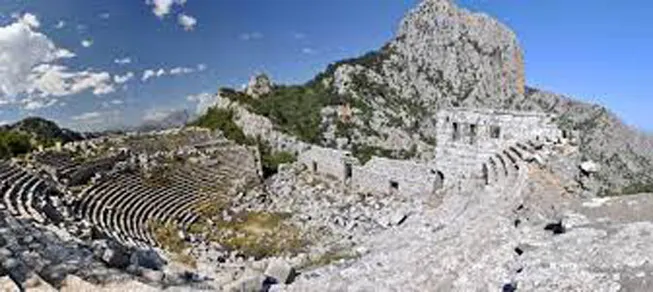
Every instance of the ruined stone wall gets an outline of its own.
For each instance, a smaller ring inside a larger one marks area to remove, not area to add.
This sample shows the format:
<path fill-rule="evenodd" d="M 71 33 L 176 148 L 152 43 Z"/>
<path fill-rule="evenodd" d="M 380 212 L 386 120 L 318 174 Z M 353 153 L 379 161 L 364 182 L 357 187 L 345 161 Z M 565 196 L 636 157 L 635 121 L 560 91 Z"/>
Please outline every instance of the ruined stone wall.
<path fill-rule="evenodd" d="M 404 195 L 408 195 L 431 194 L 436 187 L 437 177 L 437 171 L 427 165 L 409 161 L 396 160 L 384 158 L 375 157 L 363 166 L 355 166 L 353 169 L 353 177 L 351 183 L 352 188 L 358 192 L 371 193 L 396 193 Z"/>
<path fill-rule="evenodd" d="M 349 152 L 316 146 L 312 146 L 311 148 L 299 154 L 298 161 L 307 167 L 307 169 L 320 175 L 327 175 L 336 178 L 340 181 L 345 182 L 346 168 L 347 163 L 353 164 L 356 163 L 355 158 L 351 157 Z"/>
<path fill-rule="evenodd" d="M 482 163 L 494 154 L 516 144 L 514 143 L 541 140 L 555 140 L 561 136 L 561 132 L 553 122 L 554 116 L 542 113 L 509 111 L 482 109 L 449 109 L 439 111 L 436 118 L 437 123 L 436 130 L 437 146 L 435 152 L 435 163 L 438 169 L 445 174 L 445 182 L 452 182 L 467 178 L 480 176 L 482 172 Z"/>
<path fill-rule="evenodd" d="M 362 166 L 349 152 L 314 146 L 299 155 L 298 161 L 310 171 L 322 176 L 328 176 L 341 182 L 355 192 L 378 194 L 383 193 L 394 193 L 404 195 L 431 194 L 438 184 L 438 173 L 436 169 L 427 165 L 405 160 L 397 160 L 375 157 Z"/>

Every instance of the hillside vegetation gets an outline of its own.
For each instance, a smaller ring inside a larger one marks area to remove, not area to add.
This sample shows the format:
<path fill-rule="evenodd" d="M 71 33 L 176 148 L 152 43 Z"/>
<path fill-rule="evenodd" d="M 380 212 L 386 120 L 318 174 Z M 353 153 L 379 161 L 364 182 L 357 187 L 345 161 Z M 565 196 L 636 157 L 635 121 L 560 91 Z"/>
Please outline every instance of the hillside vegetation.
<path fill-rule="evenodd" d="M 325 87 L 320 82 L 311 82 L 304 85 L 284 86 L 276 86 L 272 88 L 271 92 L 257 99 L 255 99 L 242 92 L 239 92 L 229 88 L 222 88 L 220 91 L 221 96 L 238 102 L 245 106 L 252 112 L 269 118 L 278 126 L 281 131 L 291 134 L 306 142 L 320 144 L 322 131 L 321 126 L 321 117 L 320 112 L 323 107 L 342 104 L 348 101 L 348 98 L 337 94 L 333 91 Z"/>
<path fill-rule="evenodd" d="M 0 127 L 0 159 L 5 159 L 28 153 L 35 148 L 40 145 L 47 147 L 55 145 L 56 142 L 67 142 L 79 140 L 84 137 L 80 134 L 70 130 L 60 128 L 57 124 L 51 121 L 35 117 L 30 117 L 13 124 Z"/>

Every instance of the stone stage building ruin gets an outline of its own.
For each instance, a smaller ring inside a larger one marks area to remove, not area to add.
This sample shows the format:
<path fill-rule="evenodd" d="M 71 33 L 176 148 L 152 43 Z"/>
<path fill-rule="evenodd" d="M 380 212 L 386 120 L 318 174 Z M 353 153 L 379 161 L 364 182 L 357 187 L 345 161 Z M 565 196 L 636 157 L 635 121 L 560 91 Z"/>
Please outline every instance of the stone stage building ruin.
<path fill-rule="evenodd" d="M 487 182 L 488 162 L 496 157 L 497 163 L 505 164 L 519 156 L 528 155 L 515 145 L 538 143 L 557 140 L 563 135 L 554 122 L 556 118 L 553 114 L 485 109 L 465 109 L 455 108 L 439 111 L 436 118 L 436 137 L 437 143 L 434 163 L 445 175 L 447 179 L 447 185 L 470 178 L 480 178 Z M 522 153 L 507 152 L 504 158 L 502 153 L 509 149 Z"/>
<path fill-rule="evenodd" d="M 490 184 L 490 163 L 495 167 L 500 164 L 514 163 L 517 158 L 528 160 L 537 159 L 526 151 L 525 143 L 530 145 L 562 139 L 563 134 L 554 123 L 556 117 L 552 114 L 498 110 L 454 108 L 439 111 L 436 116 L 436 133 L 437 145 L 435 149 L 435 160 L 422 162 L 374 157 L 363 165 L 347 151 L 313 146 L 299 154 L 299 162 L 312 172 L 339 180 L 352 191 L 364 193 L 396 193 L 404 195 L 431 194 L 442 188 L 458 186 L 463 182 L 477 182 L 483 184 Z M 523 149 L 516 146 L 522 145 Z"/>

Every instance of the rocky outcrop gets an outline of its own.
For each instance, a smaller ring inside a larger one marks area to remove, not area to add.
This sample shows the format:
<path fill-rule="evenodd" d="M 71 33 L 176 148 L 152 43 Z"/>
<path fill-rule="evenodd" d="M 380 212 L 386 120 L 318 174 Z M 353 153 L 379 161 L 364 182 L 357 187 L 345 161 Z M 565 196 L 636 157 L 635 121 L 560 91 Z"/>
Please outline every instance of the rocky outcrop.
<path fill-rule="evenodd" d="M 459 8 L 450 0 L 426 0 L 409 13 L 402 22 L 396 37 L 378 51 L 356 58 L 335 63 L 315 79 L 341 94 L 351 96 L 358 101 L 352 106 L 363 113 L 355 115 L 354 124 L 358 120 L 367 127 L 359 141 L 371 142 L 369 136 L 383 136 L 391 129 L 402 132 L 402 136 L 412 140 L 428 142 L 434 138 L 434 122 L 431 118 L 438 109 L 449 107 L 467 107 L 506 108 L 524 97 L 524 69 L 522 53 L 514 33 L 497 21 L 483 14 L 475 13 Z M 383 145 L 383 138 L 373 145 L 399 148 L 404 145 Z"/>
<path fill-rule="evenodd" d="M 272 90 L 272 83 L 269 77 L 265 74 L 258 74 L 250 78 L 249 82 L 245 91 L 248 95 L 253 97 L 258 98 L 271 92 Z"/>
<path fill-rule="evenodd" d="M 558 123 L 559 127 L 567 132 L 575 132 L 578 136 L 583 161 L 590 160 L 600 163 L 601 166 L 594 177 L 597 182 L 594 193 L 599 195 L 630 194 L 653 191 L 653 136 L 644 133 L 623 123 L 617 116 L 602 106 L 577 101 L 562 95 L 531 88 L 527 88 L 524 99 L 513 106 L 521 109 L 543 111 L 559 115 Z"/>

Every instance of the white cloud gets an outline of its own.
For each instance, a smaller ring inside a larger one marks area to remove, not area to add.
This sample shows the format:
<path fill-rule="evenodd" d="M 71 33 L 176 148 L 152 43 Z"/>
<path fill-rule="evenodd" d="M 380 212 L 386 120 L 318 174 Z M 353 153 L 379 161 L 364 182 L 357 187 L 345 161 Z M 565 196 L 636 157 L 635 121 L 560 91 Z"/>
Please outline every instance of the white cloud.
<path fill-rule="evenodd" d="M 263 38 L 263 34 L 259 32 L 253 32 L 249 33 L 244 33 L 239 36 L 240 39 L 244 41 L 256 40 L 261 39 Z"/>
<path fill-rule="evenodd" d="M 164 76 L 166 73 L 164 69 L 159 69 L 156 71 L 155 71 L 151 69 L 148 69 L 144 71 L 144 72 L 141 79 L 142 81 L 146 81 L 151 78 Z"/>
<path fill-rule="evenodd" d="M 157 17 L 162 18 L 164 17 L 171 12 L 171 9 L 173 5 L 177 5 L 181 6 L 185 4 L 187 0 L 146 0 L 146 4 L 151 5 L 153 6 L 152 11 Z"/>
<path fill-rule="evenodd" d="M 93 41 L 89 39 L 85 40 L 83 40 L 81 41 L 81 45 L 86 48 L 90 47 L 93 43 Z"/>
<path fill-rule="evenodd" d="M 102 19 L 109 19 L 110 17 L 110 13 L 106 12 L 104 13 L 102 13 L 98 16 Z"/>
<path fill-rule="evenodd" d="M 294 38 L 299 40 L 304 39 L 306 38 L 306 34 L 300 32 L 297 32 L 293 33 L 293 35 Z"/>
<path fill-rule="evenodd" d="M 26 13 L 20 18 L 20 22 L 32 28 L 38 28 L 40 27 L 40 23 L 35 15 L 34 15 L 30 13 Z"/>
<path fill-rule="evenodd" d="M 151 78 L 155 76 L 155 72 L 153 70 L 147 69 L 149 70 L 145 70 L 143 74 L 141 79 L 142 81 L 146 81 Z"/>
<path fill-rule="evenodd" d="M 102 116 L 103 115 L 99 112 L 95 111 L 93 112 L 88 112 L 75 116 L 74 116 L 70 119 L 77 121 L 89 120 L 96 119 Z"/>
<path fill-rule="evenodd" d="M 33 29 L 40 26 L 38 19 L 31 14 L 27 13 L 12 23 L 5 26 L 0 26 L 0 104 L 13 103 L 18 103 L 30 108 L 38 108 L 52 103 L 48 98 L 79 93 L 85 90 L 91 90 L 96 94 L 105 94 L 113 91 L 110 74 L 106 72 L 74 71 L 64 66 L 56 64 L 57 60 L 75 57 L 75 54 L 65 49 L 58 48 L 47 36 Z"/>
<path fill-rule="evenodd" d="M 114 63 L 122 65 L 126 64 L 130 64 L 132 62 L 131 58 L 127 57 L 123 58 L 116 59 L 115 58 Z"/>
<path fill-rule="evenodd" d="M 185 29 L 183 30 L 189 31 L 193 29 L 197 23 L 197 19 L 191 16 L 182 13 L 178 15 L 178 23 Z"/>
<path fill-rule="evenodd" d="M 62 96 L 80 93 L 86 90 L 91 90 L 96 95 L 104 95 L 116 91 L 111 82 L 111 75 L 106 72 L 99 72 L 99 73 L 87 71 L 69 72 L 66 67 L 58 65 L 43 64 L 34 68 L 28 78 L 30 85 L 27 89 L 26 92 L 32 95 L 44 98 L 51 96 Z"/>
<path fill-rule="evenodd" d="M 184 67 L 175 67 L 177 68 L 170 69 L 169 73 L 170 75 L 174 75 L 189 74 L 195 72 L 195 69 Z"/>
<path fill-rule="evenodd" d="M 106 101 L 102 102 L 102 107 L 104 108 L 108 108 L 112 106 L 113 105 L 115 106 L 120 105 L 124 103 L 123 100 L 118 99 L 114 99 L 110 101 Z"/>
<path fill-rule="evenodd" d="M 211 94 L 207 93 L 199 93 L 201 94 L 194 95 L 190 95 L 186 97 L 187 100 L 192 102 L 196 102 L 197 104 L 196 109 L 196 113 L 200 115 L 204 114 L 208 108 L 214 105 L 216 100 L 215 96 Z"/>
<path fill-rule="evenodd" d="M 318 52 L 315 49 L 307 47 L 303 48 L 302 48 L 301 52 L 304 54 L 308 54 L 310 55 L 315 54 Z"/>
<path fill-rule="evenodd" d="M 61 20 L 60 21 L 59 20 L 55 26 L 56 29 L 61 29 L 65 27 L 66 23 L 65 21 Z"/>
<path fill-rule="evenodd" d="M 113 79 L 116 84 L 121 84 L 125 83 L 130 80 L 134 77 L 134 73 L 133 72 L 129 72 L 124 75 L 115 75 L 114 74 Z"/>
<path fill-rule="evenodd" d="M 166 75 L 174 76 L 181 75 L 189 74 L 206 70 L 207 66 L 204 64 L 197 64 L 196 68 L 186 67 L 176 67 L 168 70 L 161 68 L 157 70 L 153 69 L 148 69 L 143 72 L 141 79 L 142 81 L 146 81 L 152 78 L 165 76 Z"/>
<path fill-rule="evenodd" d="M 25 100 L 23 103 L 23 109 L 30 111 L 39 109 L 49 107 L 57 103 L 58 99 L 52 99 L 50 100 Z"/>

